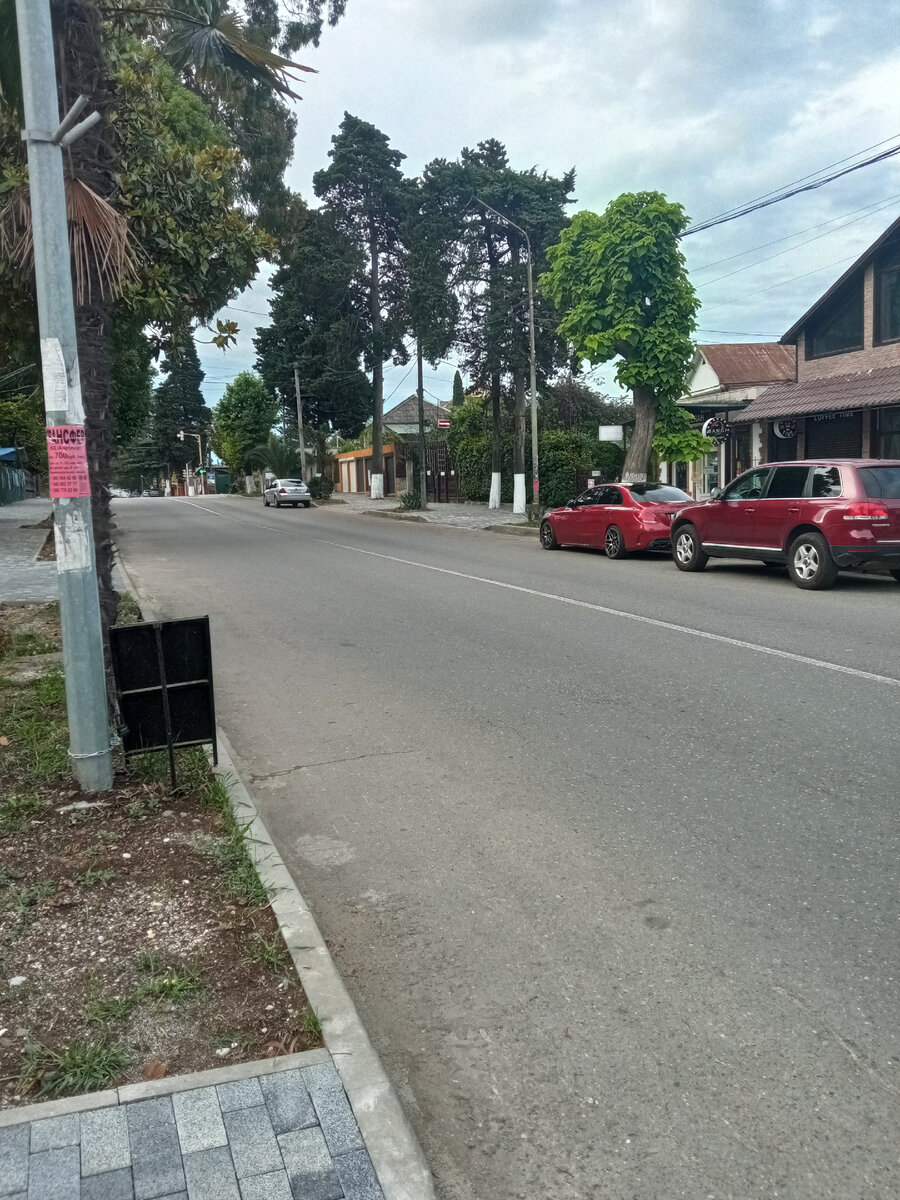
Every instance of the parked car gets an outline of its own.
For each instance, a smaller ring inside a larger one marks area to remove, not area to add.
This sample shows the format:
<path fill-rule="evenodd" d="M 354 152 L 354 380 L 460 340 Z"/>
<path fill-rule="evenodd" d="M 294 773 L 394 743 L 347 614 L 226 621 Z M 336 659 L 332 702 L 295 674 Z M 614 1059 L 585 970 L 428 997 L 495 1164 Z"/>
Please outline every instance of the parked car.
<path fill-rule="evenodd" d="M 820 589 L 832 586 L 840 569 L 879 561 L 900 583 L 900 461 L 836 459 L 769 464 L 746 471 L 720 492 L 715 489 L 710 500 L 682 507 L 673 521 L 671 535 L 675 565 L 682 571 L 704 570 L 710 557 L 741 558 L 786 565 L 792 581 L 802 589 Z"/>
<path fill-rule="evenodd" d="M 634 551 L 643 550 L 671 552 L 671 521 L 677 511 L 691 500 L 690 496 L 676 487 L 652 481 L 630 483 L 602 484 L 589 489 L 565 505 L 546 514 L 540 528 L 540 540 L 544 549 L 553 550 L 563 546 L 584 546 L 604 549 L 609 558 L 619 559 Z"/>
<path fill-rule="evenodd" d="M 267 508 L 272 503 L 276 508 L 288 505 L 295 507 L 301 504 L 308 509 L 311 504 L 311 496 L 306 484 L 300 479 L 277 479 L 267 483 L 263 494 L 264 504 Z"/>

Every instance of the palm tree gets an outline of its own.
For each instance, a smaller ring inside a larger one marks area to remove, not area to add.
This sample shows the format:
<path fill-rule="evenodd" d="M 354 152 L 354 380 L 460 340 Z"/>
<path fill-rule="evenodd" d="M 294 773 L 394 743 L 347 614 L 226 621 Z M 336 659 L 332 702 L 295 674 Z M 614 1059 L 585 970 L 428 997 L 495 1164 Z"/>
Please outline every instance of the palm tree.
<path fill-rule="evenodd" d="M 267 442 L 252 449 L 247 457 L 252 465 L 268 469 L 277 479 L 299 477 L 300 469 L 300 460 L 297 446 L 286 441 L 274 433 L 270 433 Z"/>
<path fill-rule="evenodd" d="M 116 619 L 117 597 L 112 585 L 112 544 L 108 486 L 113 448 L 109 419 L 110 359 L 108 340 L 113 302 L 133 267 L 125 217 L 115 209 L 118 167 L 115 131 L 107 117 L 110 106 L 103 42 L 103 20 L 139 21 L 142 17 L 162 23 L 168 38 L 160 48 L 175 67 L 215 91 L 224 102 L 239 96 L 240 81 L 251 81 L 293 98 L 291 71 L 310 71 L 248 40 L 243 25 L 224 0 L 179 0 L 175 6 L 143 4 L 138 0 L 50 0 L 59 71 L 60 109 L 65 113 L 79 95 L 86 95 L 104 118 L 66 152 L 66 185 L 80 369 L 92 480 L 93 519 L 102 617 L 105 628 Z M 0 215 L 0 246 L 24 272 L 32 268 L 31 215 L 27 187 L 11 193 Z M 21 112 L 21 85 L 15 0 L 0 0 L 0 104 Z"/>

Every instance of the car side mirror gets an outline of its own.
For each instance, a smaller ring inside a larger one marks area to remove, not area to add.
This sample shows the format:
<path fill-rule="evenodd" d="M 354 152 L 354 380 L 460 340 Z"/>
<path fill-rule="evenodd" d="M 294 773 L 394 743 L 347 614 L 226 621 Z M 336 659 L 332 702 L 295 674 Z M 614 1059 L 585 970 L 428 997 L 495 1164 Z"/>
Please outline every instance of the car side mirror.
<path fill-rule="evenodd" d="M 711 498 L 717 500 L 721 498 L 723 494 L 722 489 L 718 487 L 714 487 L 710 493 Z"/>

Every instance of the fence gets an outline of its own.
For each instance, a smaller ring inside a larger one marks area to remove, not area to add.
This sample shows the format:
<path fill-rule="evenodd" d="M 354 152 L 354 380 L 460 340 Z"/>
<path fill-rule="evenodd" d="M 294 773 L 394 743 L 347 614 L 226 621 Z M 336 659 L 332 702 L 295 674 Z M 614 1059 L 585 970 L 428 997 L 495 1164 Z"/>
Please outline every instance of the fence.
<path fill-rule="evenodd" d="M 32 472 L 27 470 L 0 463 L 0 505 L 7 505 L 39 494 L 39 477 Z"/>

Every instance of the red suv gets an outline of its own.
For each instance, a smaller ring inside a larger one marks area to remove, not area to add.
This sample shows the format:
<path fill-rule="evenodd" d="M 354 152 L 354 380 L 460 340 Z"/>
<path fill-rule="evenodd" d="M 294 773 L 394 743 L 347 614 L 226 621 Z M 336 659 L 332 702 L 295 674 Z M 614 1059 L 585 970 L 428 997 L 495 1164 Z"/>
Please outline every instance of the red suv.
<path fill-rule="evenodd" d="M 792 581 L 802 589 L 821 589 L 833 586 L 839 569 L 874 561 L 884 564 L 900 583 L 900 460 L 810 460 L 766 465 L 746 471 L 722 491 L 715 489 L 710 500 L 682 507 L 673 519 L 671 537 L 674 561 L 681 571 L 698 571 L 704 569 L 710 557 L 746 558 L 787 565 Z"/>

